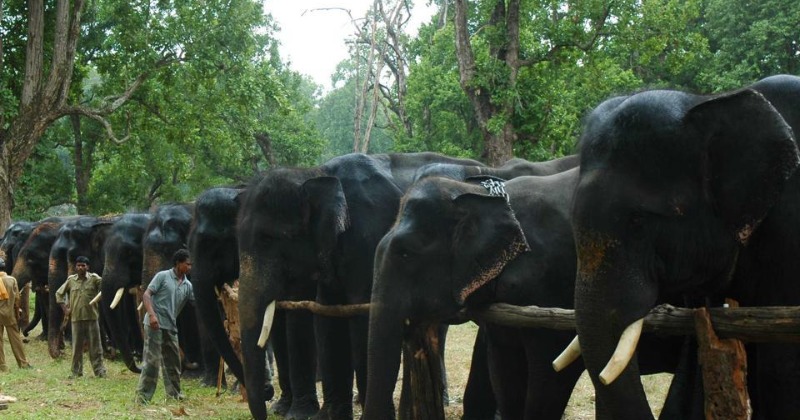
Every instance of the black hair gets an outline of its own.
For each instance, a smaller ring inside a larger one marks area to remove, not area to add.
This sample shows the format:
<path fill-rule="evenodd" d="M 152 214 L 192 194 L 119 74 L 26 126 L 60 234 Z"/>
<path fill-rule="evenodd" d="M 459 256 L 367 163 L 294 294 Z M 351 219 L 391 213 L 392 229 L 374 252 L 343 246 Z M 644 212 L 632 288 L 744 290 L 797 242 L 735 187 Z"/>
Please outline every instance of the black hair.
<path fill-rule="evenodd" d="M 84 256 L 78 256 L 76 259 L 76 264 L 81 263 L 83 263 L 89 265 L 90 262 L 88 257 Z"/>
<path fill-rule="evenodd" d="M 188 250 L 186 249 L 180 249 L 174 253 L 173 258 L 173 265 L 177 265 L 179 263 L 184 262 L 190 259 L 190 254 Z"/>

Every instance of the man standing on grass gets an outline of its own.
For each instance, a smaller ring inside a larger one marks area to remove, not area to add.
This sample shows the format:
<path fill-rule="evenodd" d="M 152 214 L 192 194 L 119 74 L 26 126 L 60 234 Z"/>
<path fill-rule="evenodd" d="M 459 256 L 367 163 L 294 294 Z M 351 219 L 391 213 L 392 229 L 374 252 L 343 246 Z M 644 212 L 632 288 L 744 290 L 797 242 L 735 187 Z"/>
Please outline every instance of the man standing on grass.
<path fill-rule="evenodd" d="M 5 360 L 3 345 L 3 334 L 4 328 L 8 333 L 8 340 L 17 363 L 20 368 L 26 369 L 31 367 L 26 358 L 18 324 L 18 316 L 20 308 L 18 284 L 15 278 L 7 275 L 5 261 L 0 257 L 0 371 L 4 372 L 8 370 Z"/>
<path fill-rule="evenodd" d="M 143 364 L 136 392 L 136 402 L 140 404 L 149 404 L 156 389 L 160 365 L 163 361 L 163 378 L 166 392 L 169 397 L 181 400 L 185 398 L 180 389 L 180 358 L 176 318 L 188 301 L 194 302 L 192 285 L 186 276 L 191 268 L 190 253 L 183 248 L 173 255 L 173 268 L 159 272 L 152 279 L 143 296 L 143 303 L 146 310 L 144 321 L 146 335 L 143 356 Z"/>
<path fill-rule="evenodd" d="M 103 356 L 98 319 L 99 315 L 98 305 L 92 301 L 99 294 L 102 280 L 99 275 L 89 272 L 89 258 L 80 255 L 76 260 L 75 268 L 76 274 L 70 275 L 56 293 L 56 300 L 61 306 L 64 311 L 64 318 L 71 317 L 73 355 L 70 379 L 74 379 L 83 375 L 83 358 L 84 342 L 88 340 L 89 348 L 89 355 L 95 376 L 101 378 L 106 376 L 106 370 L 103 363 Z"/>

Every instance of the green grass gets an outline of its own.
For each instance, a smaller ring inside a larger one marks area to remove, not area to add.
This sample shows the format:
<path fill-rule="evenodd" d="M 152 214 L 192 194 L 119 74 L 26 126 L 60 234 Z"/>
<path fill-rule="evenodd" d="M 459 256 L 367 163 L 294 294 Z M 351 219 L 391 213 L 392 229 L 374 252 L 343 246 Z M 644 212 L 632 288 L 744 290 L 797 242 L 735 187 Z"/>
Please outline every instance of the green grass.
<path fill-rule="evenodd" d="M 182 401 L 167 400 L 161 378 L 151 405 L 142 407 L 134 404 L 133 399 L 138 376 L 128 370 L 121 361 L 105 360 L 108 378 L 96 378 L 92 375 L 88 354 L 84 354 L 84 377 L 73 380 L 68 379 L 71 362 L 71 348 L 67 350 L 62 358 L 54 360 L 49 357 L 46 342 L 35 339 L 42 331 L 38 328 L 31 333 L 31 341 L 25 345 L 26 356 L 35 369 L 18 370 L 5 334 L 3 341 L 9 372 L 0 373 L 0 394 L 18 397 L 18 402 L 10 403 L 7 410 L 0 411 L 0 417 L 23 419 L 75 418 L 80 419 L 168 419 L 186 417 L 209 419 L 250 419 L 249 410 L 239 395 L 224 391 L 218 398 L 215 388 L 203 387 L 198 379 L 182 379 L 182 387 L 187 399 Z M 447 341 L 446 357 L 451 405 L 445 408 L 446 419 L 459 419 L 463 413 L 461 405 L 464 387 L 467 380 L 473 343 L 477 328 L 473 323 L 451 326 Z M 564 419 L 594 419 L 594 391 L 585 373 L 576 387 Z M 658 414 L 672 375 L 661 374 L 643 378 L 654 412 Z M 399 401 L 399 385 L 395 392 L 395 402 Z M 355 419 L 360 417 L 360 409 L 355 407 Z M 318 396 L 323 395 L 318 383 Z"/>

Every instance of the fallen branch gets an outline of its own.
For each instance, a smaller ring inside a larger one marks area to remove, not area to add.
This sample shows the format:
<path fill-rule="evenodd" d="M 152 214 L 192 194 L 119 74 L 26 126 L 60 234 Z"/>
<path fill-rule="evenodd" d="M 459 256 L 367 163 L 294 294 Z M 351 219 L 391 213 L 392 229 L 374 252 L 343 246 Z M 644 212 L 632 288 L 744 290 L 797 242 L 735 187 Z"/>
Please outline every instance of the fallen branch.
<path fill-rule="evenodd" d="M 720 338 L 734 338 L 749 342 L 785 342 L 800 343 L 800 307 L 754 307 L 724 308 L 718 307 L 708 309 L 715 330 Z M 494 304 L 483 310 L 463 310 L 454 321 L 478 320 L 510 326 L 544 328 L 563 330 L 575 330 L 574 310 L 554 308 L 541 308 L 533 306 L 521 307 L 505 304 Z M 665 304 L 656 307 L 645 317 L 644 330 L 664 335 L 695 335 L 694 309 L 674 307 Z"/>
<path fill-rule="evenodd" d="M 370 303 L 361 304 L 341 305 L 324 305 L 311 301 L 279 301 L 276 305 L 277 309 L 292 310 L 300 310 L 298 309 L 308 310 L 316 314 L 321 315 L 335 317 L 348 317 L 362 315 L 369 315 Z"/>
<path fill-rule="evenodd" d="M 720 338 L 733 338 L 748 342 L 781 342 L 800 343 L 800 307 L 751 307 L 729 308 L 716 307 L 708 309 L 715 330 Z M 456 324 L 472 321 L 481 321 L 515 327 L 530 328 L 544 328 L 560 330 L 575 330 L 575 320 L 574 309 L 542 308 L 534 306 L 521 306 L 500 303 L 487 306 L 485 309 L 464 309 L 454 317 L 443 322 Z M 644 330 L 663 335 L 695 335 L 694 309 L 676 307 L 666 304 L 654 308 L 645 319 Z M 335 317 L 345 317 L 369 314 L 370 304 L 334 305 L 324 305 L 311 301 L 279 301 L 276 308 L 287 310 L 308 310 L 316 314 Z"/>

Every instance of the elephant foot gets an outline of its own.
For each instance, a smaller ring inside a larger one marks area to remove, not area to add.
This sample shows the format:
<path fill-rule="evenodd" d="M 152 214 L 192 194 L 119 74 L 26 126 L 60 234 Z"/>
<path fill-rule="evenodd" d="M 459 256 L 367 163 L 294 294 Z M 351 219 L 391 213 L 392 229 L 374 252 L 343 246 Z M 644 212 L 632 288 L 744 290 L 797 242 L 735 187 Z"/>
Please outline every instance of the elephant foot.
<path fill-rule="evenodd" d="M 269 407 L 275 414 L 280 416 L 285 417 L 291 407 L 292 401 L 291 396 L 284 393 L 281 396 L 278 401 L 277 401 Z"/>
<path fill-rule="evenodd" d="M 313 417 L 313 420 L 353 420 L 353 408 L 351 404 L 331 404 L 325 403 L 317 415 Z"/>
<path fill-rule="evenodd" d="M 320 412 L 320 406 L 315 394 L 293 399 L 291 407 L 285 417 L 288 419 L 301 420 L 305 420 L 313 417 Z"/>
<path fill-rule="evenodd" d="M 274 398 L 275 392 L 274 386 L 270 383 L 267 383 L 264 389 L 265 401 L 270 401 Z"/>

